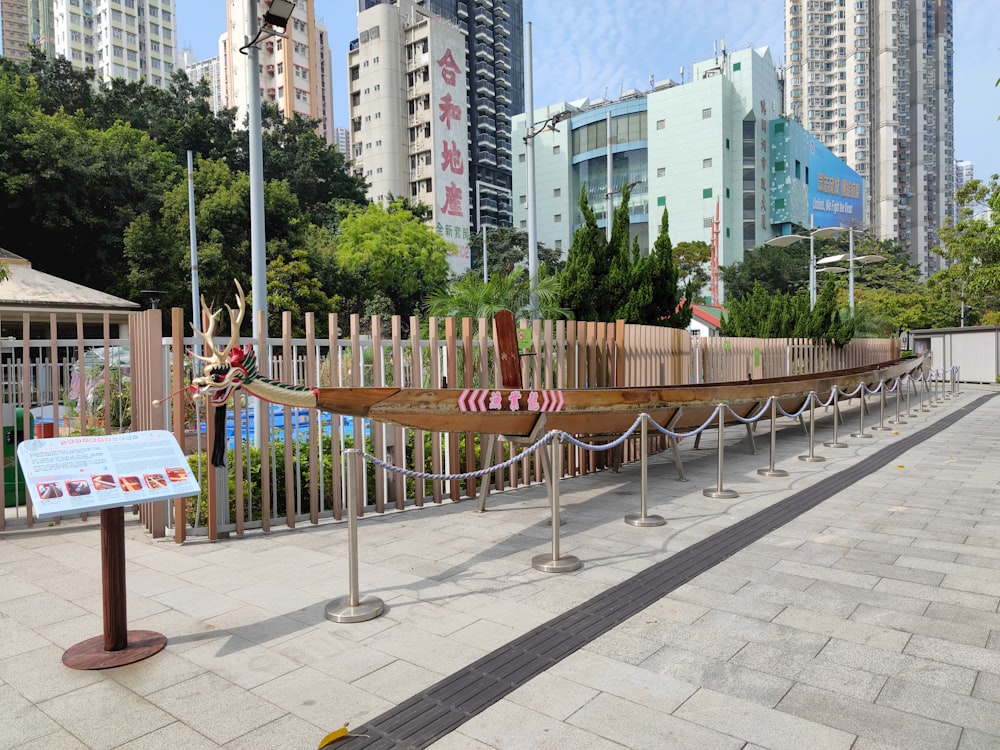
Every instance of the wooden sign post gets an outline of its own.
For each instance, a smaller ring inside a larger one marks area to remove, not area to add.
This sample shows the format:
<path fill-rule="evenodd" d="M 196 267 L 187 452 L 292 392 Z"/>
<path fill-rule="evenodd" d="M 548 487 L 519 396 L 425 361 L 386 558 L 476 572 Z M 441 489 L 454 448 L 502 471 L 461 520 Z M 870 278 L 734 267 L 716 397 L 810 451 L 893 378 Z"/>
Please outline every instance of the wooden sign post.
<path fill-rule="evenodd" d="M 104 633 L 76 644 L 64 653 L 62 660 L 66 666 L 82 670 L 103 669 L 131 664 L 149 657 L 163 649 L 167 638 L 152 630 L 127 630 L 124 525 L 124 505 L 198 495 L 200 489 L 174 436 L 163 429 L 141 432 L 83 437 L 64 437 L 24 441 L 18 447 L 18 454 L 36 518 L 43 518 L 100 510 Z"/>

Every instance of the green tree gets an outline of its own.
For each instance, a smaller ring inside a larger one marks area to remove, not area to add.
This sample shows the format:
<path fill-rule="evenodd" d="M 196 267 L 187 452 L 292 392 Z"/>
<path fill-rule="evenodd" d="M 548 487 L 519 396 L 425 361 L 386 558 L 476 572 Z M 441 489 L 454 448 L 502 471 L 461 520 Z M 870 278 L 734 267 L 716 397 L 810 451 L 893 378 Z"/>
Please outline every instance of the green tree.
<path fill-rule="evenodd" d="M 753 290 L 755 283 L 759 283 L 770 293 L 793 292 L 808 286 L 809 272 L 809 241 L 800 241 L 786 247 L 761 246 L 747 250 L 742 260 L 720 269 L 727 303 L 734 298 L 750 294 Z M 820 251 L 823 240 L 816 240 L 817 256 L 826 255 Z"/>
<path fill-rule="evenodd" d="M 687 285 L 691 285 L 696 295 L 708 284 L 711 278 L 710 273 L 711 247 L 703 241 L 680 241 L 673 249 L 673 257 L 678 269 L 679 278 Z"/>
<path fill-rule="evenodd" d="M 198 159 L 194 172 L 199 278 L 199 287 L 206 300 L 215 305 L 232 298 L 234 278 L 245 280 L 252 274 L 249 232 L 249 177 L 245 174 L 231 172 L 226 164 L 219 161 Z M 140 289 L 164 290 L 163 305 L 182 307 L 191 313 L 190 290 L 190 250 L 187 185 L 181 181 L 165 194 L 161 210 L 145 213 L 130 224 L 124 234 L 127 271 L 123 278 L 123 295 L 135 298 Z M 304 260 L 294 252 L 304 247 L 303 233 L 309 228 L 299 221 L 297 201 L 284 182 L 267 182 L 264 187 L 268 266 L 279 258 Z M 271 317 L 268 323 L 269 329 L 278 330 L 279 318 Z M 250 284 L 244 282 L 244 289 L 249 292 Z M 269 306 L 269 314 L 279 312 Z M 249 317 L 244 321 L 249 330 Z"/>
<path fill-rule="evenodd" d="M 560 275 L 561 306 L 571 310 L 575 319 L 590 321 L 609 320 L 613 310 L 611 306 L 614 298 L 609 299 L 605 291 L 611 263 L 608 244 L 604 230 L 597 225 L 595 215 L 588 203 L 585 185 L 581 190 L 579 206 L 583 219 L 582 225 L 576 230 L 567 257 L 566 264 Z"/>
<path fill-rule="evenodd" d="M 528 239 L 525 231 L 509 227 L 489 227 L 486 240 L 488 254 L 487 273 L 491 276 L 495 274 L 510 274 L 516 266 L 527 264 Z M 538 243 L 537 251 L 539 268 L 544 266 L 552 273 L 558 272 L 563 266 L 559 251 L 549 248 L 543 243 Z M 478 268 L 481 274 L 482 266 L 481 262 L 483 242 L 483 237 L 481 232 L 470 239 L 470 247 L 473 257 L 473 270 Z"/>
<path fill-rule="evenodd" d="M 448 317 L 492 318 L 499 310 L 510 309 L 516 318 L 531 318 L 528 270 L 522 266 L 517 266 L 509 273 L 497 273 L 490 276 L 488 282 L 484 282 L 475 271 L 470 271 L 452 282 L 448 287 L 430 295 L 427 302 L 427 311 L 430 316 Z M 558 279 L 550 275 L 541 266 L 536 288 L 539 305 L 539 314 L 542 319 L 556 319 L 569 317 L 569 311 L 558 306 L 559 296 Z"/>
<path fill-rule="evenodd" d="M 993 175 L 989 182 L 972 180 L 961 188 L 956 197 L 959 207 L 959 220 L 939 229 L 940 246 L 939 253 L 950 263 L 948 268 L 935 274 L 931 279 L 946 301 L 950 319 L 959 320 L 962 303 L 971 306 L 975 320 L 1000 310 L 1000 227 L 994 219 L 1000 215 L 1000 177 Z"/>
<path fill-rule="evenodd" d="M 756 284 L 750 294 L 727 301 L 728 311 L 722 320 L 721 333 L 726 336 L 772 338 L 803 337 L 818 341 L 824 340 L 843 346 L 853 338 L 855 327 L 854 320 L 839 307 L 837 299 L 837 287 L 829 281 L 822 289 L 814 309 L 810 310 L 808 293 L 801 290 L 794 293 L 785 292 L 773 293 L 762 284 Z"/>
<path fill-rule="evenodd" d="M 341 222 L 337 241 L 336 254 L 338 265 L 350 278 L 351 290 L 344 300 L 346 312 L 364 312 L 366 301 L 381 293 L 391 300 L 393 312 L 405 318 L 418 312 L 424 297 L 431 290 L 443 287 L 449 276 L 448 256 L 452 246 L 418 220 L 408 211 L 397 205 L 390 206 L 388 210 L 377 204 L 371 204 L 366 207 L 356 209 Z"/>

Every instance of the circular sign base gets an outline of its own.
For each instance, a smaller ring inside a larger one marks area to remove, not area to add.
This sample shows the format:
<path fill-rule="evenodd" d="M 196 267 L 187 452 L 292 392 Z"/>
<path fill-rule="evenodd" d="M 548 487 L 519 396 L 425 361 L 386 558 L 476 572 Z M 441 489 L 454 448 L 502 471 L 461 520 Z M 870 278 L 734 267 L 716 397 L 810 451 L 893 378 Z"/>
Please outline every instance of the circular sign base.
<path fill-rule="evenodd" d="M 165 647 L 167 640 L 165 636 L 155 631 L 141 630 L 129 630 L 127 634 L 127 644 L 125 648 L 117 651 L 105 651 L 104 646 L 105 639 L 103 635 L 88 639 L 73 646 L 64 652 L 62 659 L 63 664 L 71 668 L 81 670 L 98 670 L 128 665 L 145 659 L 159 652 Z"/>

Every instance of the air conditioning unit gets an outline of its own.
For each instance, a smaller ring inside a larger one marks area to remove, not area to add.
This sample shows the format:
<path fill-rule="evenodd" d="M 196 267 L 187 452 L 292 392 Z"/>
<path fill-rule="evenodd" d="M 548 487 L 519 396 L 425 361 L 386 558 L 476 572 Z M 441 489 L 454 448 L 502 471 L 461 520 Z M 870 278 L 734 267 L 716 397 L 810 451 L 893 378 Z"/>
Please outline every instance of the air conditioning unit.
<path fill-rule="evenodd" d="M 276 94 L 276 89 L 274 88 L 269 88 L 268 91 L 268 96 L 271 98 L 275 98 Z"/>
<path fill-rule="evenodd" d="M 275 70 L 275 66 L 273 65 L 269 65 L 268 64 L 267 69 L 268 74 L 272 74 L 273 75 Z"/>
<path fill-rule="evenodd" d="M 269 41 L 265 43 L 265 48 L 267 52 L 273 52 L 274 50 L 274 43 L 273 41 Z"/>

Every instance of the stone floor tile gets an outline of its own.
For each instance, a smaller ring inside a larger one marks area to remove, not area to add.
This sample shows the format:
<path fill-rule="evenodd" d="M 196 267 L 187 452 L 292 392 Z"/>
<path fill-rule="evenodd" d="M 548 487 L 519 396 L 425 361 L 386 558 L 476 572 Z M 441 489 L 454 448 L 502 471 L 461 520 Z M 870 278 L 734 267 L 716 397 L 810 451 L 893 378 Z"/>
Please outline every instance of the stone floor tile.
<path fill-rule="evenodd" d="M 957 695 L 954 693 L 894 678 L 890 678 L 877 700 L 876 704 L 887 706 L 919 716 L 1000 736 L 1000 712 L 997 712 L 995 703 L 974 697 Z"/>
<path fill-rule="evenodd" d="M 850 734 L 857 735 L 860 744 L 863 740 L 871 746 L 904 747 L 913 750 L 948 750 L 957 747 L 961 731 L 957 726 L 916 716 L 911 713 L 851 698 L 802 684 L 795 684 L 777 706 L 777 710 Z"/>
<path fill-rule="evenodd" d="M 715 730 L 725 735 L 740 737 L 773 750 L 800 750 L 804 748 L 827 748 L 831 750 L 851 748 L 855 738 L 853 734 L 798 717 L 708 689 L 703 688 L 696 693 L 672 715 Z"/>
<path fill-rule="evenodd" d="M 285 715 L 286 711 L 276 705 L 213 674 L 205 674 L 149 694 L 147 699 L 190 728 L 214 742 L 221 745 L 240 737 Z"/>
<path fill-rule="evenodd" d="M 689 697 L 697 689 L 696 685 L 679 679 L 669 674 L 660 673 L 646 668 L 629 664 L 582 649 L 552 667 L 548 673 L 593 690 L 612 695 L 661 711 L 669 712 Z"/>
<path fill-rule="evenodd" d="M 72 733 L 93 750 L 114 748 L 172 723 L 174 718 L 155 704 L 138 696 L 112 680 L 104 680 L 38 703 L 38 707 L 61 726 L 72 729 Z"/>

